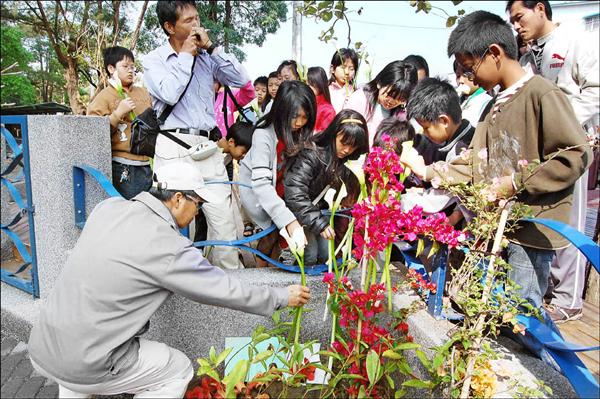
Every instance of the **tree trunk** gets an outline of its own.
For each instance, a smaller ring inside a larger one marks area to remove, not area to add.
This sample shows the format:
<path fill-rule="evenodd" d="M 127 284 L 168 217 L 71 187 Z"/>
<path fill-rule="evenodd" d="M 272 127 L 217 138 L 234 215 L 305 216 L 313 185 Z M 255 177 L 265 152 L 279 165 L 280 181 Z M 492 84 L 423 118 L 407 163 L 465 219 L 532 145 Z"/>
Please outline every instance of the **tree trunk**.
<path fill-rule="evenodd" d="M 229 52 L 229 38 L 228 29 L 231 29 L 231 16 L 232 12 L 231 1 L 229 0 L 225 0 L 225 16 L 224 25 L 226 29 L 224 33 L 224 48 L 226 52 Z"/>
<path fill-rule="evenodd" d="M 136 44 L 140 34 L 142 25 L 144 20 L 145 13 L 147 9 L 148 4 L 148 0 L 145 0 L 139 15 L 135 30 L 133 34 L 130 46 L 130 50 L 136 49 L 135 48 Z"/>
<path fill-rule="evenodd" d="M 292 4 L 292 59 L 296 61 L 300 64 L 302 63 L 302 15 L 299 10 L 302 6 L 301 1 L 293 1 Z"/>
<path fill-rule="evenodd" d="M 73 115 L 85 115 L 86 111 L 86 108 L 81 99 L 79 94 L 78 77 L 78 73 L 77 64 L 75 59 L 69 58 L 67 68 L 65 68 L 64 77 L 65 75 L 65 84 L 67 92 L 69 98 L 69 102 Z"/>

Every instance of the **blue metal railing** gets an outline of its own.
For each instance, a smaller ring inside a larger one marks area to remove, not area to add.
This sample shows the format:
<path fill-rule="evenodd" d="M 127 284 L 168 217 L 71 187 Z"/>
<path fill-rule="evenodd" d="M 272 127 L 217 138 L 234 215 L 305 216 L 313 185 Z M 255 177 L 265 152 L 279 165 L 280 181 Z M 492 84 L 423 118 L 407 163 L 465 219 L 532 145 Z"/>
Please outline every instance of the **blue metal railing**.
<path fill-rule="evenodd" d="M 24 262 L 16 271 L 1 269 L 1 281 L 32 294 L 35 298 L 39 298 L 39 290 L 36 249 L 34 217 L 35 210 L 32 199 L 29 145 L 27 121 L 27 116 L 0 116 L 0 131 L 12 153 L 10 162 L 6 168 L 0 172 L 1 183 L 8 191 L 10 195 L 19 207 L 19 212 L 6 224 L 0 226 L 2 232 L 12 241 Z M 21 219 L 27 215 L 30 245 L 30 249 L 23 243 L 21 239 L 12 229 Z M 5 125 L 19 125 L 21 130 L 22 142 L 20 146 Z M 24 180 L 26 199 L 22 198 L 14 183 Z M 9 180 L 8 175 L 19 167 L 23 168 L 13 181 Z M 24 279 L 17 275 L 28 270 L 30 279 Z"/>
<path fill-rule="evenodd" d="M 121 195 L 112 184 L 112 182 L 98 170 L 88 165 L 75 165 L 73 168 L 73 191 L 74 207 L 75 225 L 81 229 L 83 229 L 87 217 L 85 205 L 85 194 L 86 190 L 85 181 L 85 173 L 87 173 L 96 180 L 101 187 L 110 197 L 121 196 Z"/>

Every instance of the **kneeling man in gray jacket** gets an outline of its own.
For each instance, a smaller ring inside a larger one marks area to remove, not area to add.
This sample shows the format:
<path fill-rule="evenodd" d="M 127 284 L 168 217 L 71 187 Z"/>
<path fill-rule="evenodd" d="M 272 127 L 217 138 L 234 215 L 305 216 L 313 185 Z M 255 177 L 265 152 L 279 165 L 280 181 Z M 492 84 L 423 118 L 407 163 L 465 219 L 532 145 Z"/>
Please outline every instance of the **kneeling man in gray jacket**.
<path fill-rule="evenodd" d="M 131 200 L 111 198 L 99 203 L 92 212 L 50 295 L 41 310 L 38 322 L 33 327 L 29 341 L 29 352 L 34 368 L 43 375 L 59 383 L 59 397 L 87 397 L 93 395 L 135 394 L 135 398 L 183 397 L 188 383 L 193 377 L 192 363 L 183 353 L 162 343 L 138 337 L 148 329 L 149 319 L 174 292 L 198 302 L 267 316 L 281 307 L 305 305 L 310 297 L 309 288 L 293 285 L 283 288 L 250 286 L 229 276 L 221 269 L 210 264 L 188 238 L 178 232 L 193 220 L 203 202 L 216 200 L 206 188 L 197 168 L 180 162 L 172 162 L 155 171 L 157 180 L 149 192 L 142 192 Z"/>

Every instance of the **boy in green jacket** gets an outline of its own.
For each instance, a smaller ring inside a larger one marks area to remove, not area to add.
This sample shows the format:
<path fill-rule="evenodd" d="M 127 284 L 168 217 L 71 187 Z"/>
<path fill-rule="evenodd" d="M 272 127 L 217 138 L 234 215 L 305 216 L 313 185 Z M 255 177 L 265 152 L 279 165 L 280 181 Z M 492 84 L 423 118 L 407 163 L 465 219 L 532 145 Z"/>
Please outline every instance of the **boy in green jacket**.
<path fill-rule="evenodd" d="M 572 203 L 573 184 L 583 173 L 591 160 L 591 153 L 569 101 L 559 88 L 547 80 L 523 69 L 519 64 L 516 40 L 509 25 L 497 15 L 483 11 L 476 11 L 462 18 L 449 38 L 448 56 L 454 55 L 467 77 L 486 90 L 492 90 L 497 84 L 500 88 L 493 107 L 477 127 L 470 147 L 474 155 L 471 163 L 460 157 L 450 163 L 448 172 L 443 176 L 433 167 L 427 166 L 415 152 L 403 152 L 401 161 L 411 167 L 417 176 L 429 181 L 437 175 L 441 178 L 451 177 L 454 182 L 476 182 L 497 180 L 498 194 L 509 197 L 520 187 L 524 188 L 517 200 L 530 206 L 534 217 L 552 219 L 567 223 Z M 551 230 L 533 223 L 523 223 L 517 231 L 509 237 L 510 243 L 507 249 L 507 261 L 513 267 L 508 276 L 520 286 L 520 296 L 539 308 L 547 288 L 550 266 L 555 250 L 568 246 L 568 241 Z M 539 160 L 545 164 L 532 174 L 520 165 Z M 515 156 L 507 156 L 507 148 L 512 148 Z"/>

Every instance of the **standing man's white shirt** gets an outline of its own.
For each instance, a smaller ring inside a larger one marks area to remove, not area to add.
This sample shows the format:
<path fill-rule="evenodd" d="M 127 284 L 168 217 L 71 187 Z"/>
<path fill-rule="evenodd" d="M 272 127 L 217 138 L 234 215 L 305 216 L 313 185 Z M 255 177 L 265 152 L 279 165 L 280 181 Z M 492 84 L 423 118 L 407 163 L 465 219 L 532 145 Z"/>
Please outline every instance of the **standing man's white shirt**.
<path fill-rule="evenodd" d="M 556 84 L 568 97 L 578 120 L 583 126 L 587 126 L 595 119 L 596 124 L 600 108 L 600 81 L 598 62 L 599 53 L 598 49 L 599 43 L 598 32 L 590 32 L 582 31 L 580 27 L 562 24 L 558 24 L 551 32 L 537 40 L 533 46 L 543 46 L 541 57 L 537 58 L 532 50 L 525 54 L 520 61 L 522 65 L 530 64 L 532 70 Z"/>

